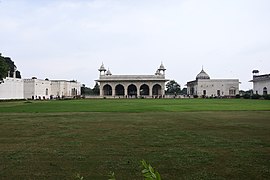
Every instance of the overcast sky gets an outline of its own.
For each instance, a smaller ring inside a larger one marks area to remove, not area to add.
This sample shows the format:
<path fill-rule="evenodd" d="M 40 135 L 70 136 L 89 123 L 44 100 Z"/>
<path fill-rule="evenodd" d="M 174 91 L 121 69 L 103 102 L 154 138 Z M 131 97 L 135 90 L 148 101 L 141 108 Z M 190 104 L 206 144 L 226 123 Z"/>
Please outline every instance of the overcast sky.
<path fill-rule="evenodd" d="M 162 61 L 167 69 L 166 78 L 176 80 L 183 88 L 187 81 L 193 80 L 203 67 L 212 79 L 227 78 L 237 78 L 241 81 L 240 89 L 252 89 L 252 83 L 248 82 L 252 77 L 252 70 L 258 69 L 261 74 L 270 73 L 270 0 L 265 0 L 0 0 L 0 52 L 4 56 L 11 57 L 21 72 L 23 78 L 30 78 L 34 76 L 40 78 L 76 80 L 92 88 L 99 75 L 98 69 L 102 63 L 114 74 L 154 74 Z"/>

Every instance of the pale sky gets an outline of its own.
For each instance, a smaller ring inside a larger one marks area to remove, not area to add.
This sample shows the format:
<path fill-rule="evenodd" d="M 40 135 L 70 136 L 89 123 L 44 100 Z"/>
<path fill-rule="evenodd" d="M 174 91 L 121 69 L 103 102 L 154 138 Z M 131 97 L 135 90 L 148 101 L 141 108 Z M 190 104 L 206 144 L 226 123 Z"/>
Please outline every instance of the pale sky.
<path fill-rule="evenodd" d="M 102 63 L 114 74 L 154 74 L 162 61 L 167 69 L 165 78 L 176 80 L 183 88 L 187 81 L 193 80 L 203 67 L 212 79 L 238 78 L 241 82 L 240 89 L 247 90 L 252 88 L 252 83 L 248 82 L 252 77 L 252 70 L 257 69 L 263 74 L 270 74 L 270 0 L 0 0 L 0 52 L 4 56 L 11 57 L 21 72 L 23 78 L 30 78 L 34 76 L 40 78 L 76 80 L 92 88 L 99 76 L 98 69 Z"/>

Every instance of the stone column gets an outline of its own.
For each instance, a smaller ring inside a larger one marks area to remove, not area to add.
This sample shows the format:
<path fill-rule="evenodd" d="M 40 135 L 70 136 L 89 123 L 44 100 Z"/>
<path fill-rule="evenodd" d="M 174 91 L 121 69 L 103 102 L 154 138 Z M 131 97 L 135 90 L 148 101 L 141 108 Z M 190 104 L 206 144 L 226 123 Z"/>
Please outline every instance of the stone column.
<path fill-rule="evenodd" d="M 126 84 L 124 87 L 124 96 L 127 97 L 128 95 L 128 86 Z"/>
<path fill-rule="evenodd" d="M 137 89 L 137 97 L 141 96 L 140 95 L 140 85 L 139 88 L 137 84 L 135 85 Z"/>
<path fill-rule="evenodd" d="M 103 96 L 103 84 L 100 84 L 100 96 Z"/>
<path fill-rule="evenodd" d="M 164 96 L 165 94 L 165 89 L 162 85 L 161 87 L 161 95 Z"/>
<path fill-rule="evenodd" d="M 153 96 L 152 91 L 153 88 L 152 85 L 148 85 L 149 87 L 149 96 L 152 97 Z"/>
<path fill-rule="evenodd" d="M 112 86 L 112 95 L 114 98 L 115 94 L 115 87 Z"/>

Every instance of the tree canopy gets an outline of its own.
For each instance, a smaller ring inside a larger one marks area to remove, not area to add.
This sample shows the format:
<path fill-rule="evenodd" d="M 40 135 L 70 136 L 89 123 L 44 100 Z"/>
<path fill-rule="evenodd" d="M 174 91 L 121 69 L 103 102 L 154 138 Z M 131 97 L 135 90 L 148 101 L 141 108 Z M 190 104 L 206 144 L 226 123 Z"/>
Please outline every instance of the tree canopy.
<path fill-rule="evenodd" d="M 2 80 L 6 77 L 7 77 L 9 71 L 11 77 L 13 77 L 14 73 L 17 73 L 15 74 L 17 78 L 21 78 L 20 72 L 15 69 L 17 68 L 15 64 L 11 59 L 12 58 L 2 56 L 1 52 L 0 55 L 0 80 Z"/>
<path fill-rule="evenodd" d="M 100 87 L 98 83 L 96 83 L 94 87 L 93 88 L 93 89 L 90 88 L 85 86 L 85 84 L 82 85 L 81 90 L 81 94 L 84 95 L 99 95 L 100 91 Z"/>
<path fill-rule="evenodd" d="M 93 89 L 93 94 L 95 95 L 99 95 L 100 93 L 100 87 L 98 83 L 96 81 L 96 83 Z"/>
<path fill-rule="evenodd" d="M 174 80 L 170 80 L 166 85 L 166 94 L 177 95 L 179 95 L 181 92 L 181 88 L 179 84 Z"/>
<path fill-rule="evenodd" d="M 6 63 L 2 58 L 0 55 L 0 83 L 7 75 L 8 69 L 9 69 L 7 64 Z"/>

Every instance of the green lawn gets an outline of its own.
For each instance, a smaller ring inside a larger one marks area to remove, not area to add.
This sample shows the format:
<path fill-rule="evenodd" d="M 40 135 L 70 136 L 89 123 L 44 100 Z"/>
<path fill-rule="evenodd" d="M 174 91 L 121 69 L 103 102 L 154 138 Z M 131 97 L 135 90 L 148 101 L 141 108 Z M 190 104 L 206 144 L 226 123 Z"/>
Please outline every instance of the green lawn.
<path fill-rule="evenodd" d="M 110 171 L 114 171 L 118 180 L 141 179 L 140 166 L 140 160 L 144 159 L 150 163 L 158 170 L 163 179 L 270 179 L 270 101 L 233 99 L 97 99 L 93 100 L 41 101 L 32 101 L 0 102 L 0 179 L 75 179 L 77 172 L 86 179 L 108 179 L 107 175 Z"/>
<path fill-rule="evenodd" d="M 27 101 L 5 102 L 0 102 L 0 113 L 3 112 L 7 113 L 12 112 L 12 113 L 16 112 L 21 113 L 21 112 L 30 113 L 43 113 L 66 112 L 176 112 L 199 111 L 260 111 L 270 111 L 270 101 L 256 100 L 234 99 L 93 99 L 89 100 L 73 100 L 51 101 Z"/>

